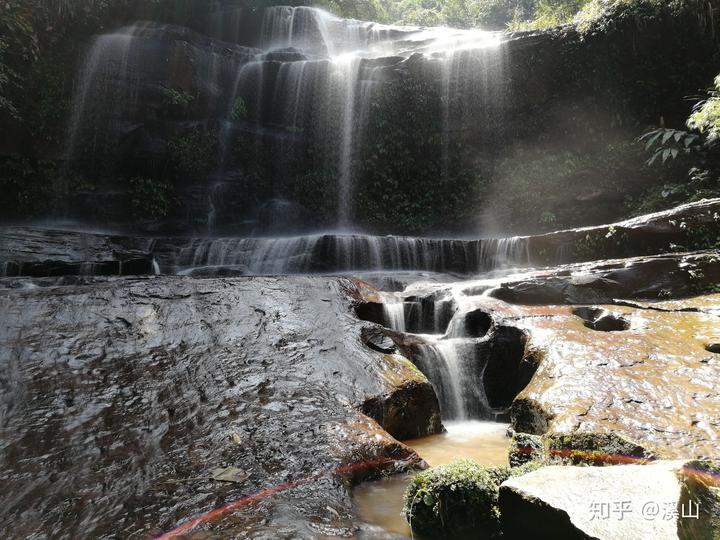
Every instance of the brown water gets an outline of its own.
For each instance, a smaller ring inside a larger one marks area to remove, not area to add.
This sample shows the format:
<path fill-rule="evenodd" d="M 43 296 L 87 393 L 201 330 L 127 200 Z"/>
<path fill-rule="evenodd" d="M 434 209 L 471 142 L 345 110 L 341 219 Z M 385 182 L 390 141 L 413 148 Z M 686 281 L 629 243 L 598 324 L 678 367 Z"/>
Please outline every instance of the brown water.
<path fill-rule="evenodd" d="M 446 423 L 447 433 L 404 442 L 412 448 L 432 466 L 445 464 L 461 458 L 470 458 L 483 465 L 507 465 L 508 440 L 506 436 L 507 424 L 474 421 L 470 422 Z M 369 525 L 369 532 L 373 538 L 411 537 L 410 529 L 402 514 L 403 493 L 413 475 L 400 475 L 386 479 L 362 484 L 353 491 L 356 507 L 360 518 Z"/>

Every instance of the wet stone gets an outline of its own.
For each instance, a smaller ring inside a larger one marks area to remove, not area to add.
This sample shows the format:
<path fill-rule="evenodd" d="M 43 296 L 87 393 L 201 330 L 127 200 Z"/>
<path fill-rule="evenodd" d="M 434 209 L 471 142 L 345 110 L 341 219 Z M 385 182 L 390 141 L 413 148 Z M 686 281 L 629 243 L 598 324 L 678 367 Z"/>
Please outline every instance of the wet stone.
<path fill-rule="evenodd" d="M 230 537 L 276 538 L 282 526 L 299 531 L 296 536 L 312 537 L 311 520 L 326 518 L 328 505 L 349 516 L 353 505 L 343 479 L 353 482 L 388 472 L 401 472 L 420 465 L 419 457 L 392 437 L 440 432 L 439 407 L 430 383 L 403 358 L 371 350 L 360 338 L 364 323 L 351 314 L 353 282 L 341 279 L 301 277 L 281 278 L 194 279 L 186 277 L 96 278 L 82 286 L 0 290 L 0 310 L 7 316 L 0 330 L 0 367 L 11 382 L 4 393 L 3 454 L 0 467 L 3 484 L 0 535 L 11 538 L 20 529 L 26 537 L 53 530 L 58 537 L 153 536 L 207 510 L 266 489 L 273 493 L 255 504 L 218 517 L 207 527 L 222 530 Z M 216 468 L 244 472 L 233 476 L 233 483 L 206 480 Z M 342 530 L 353 527 L 352 518 L 327 525 Z M 361 404 L 373 402 L 374 420 L 362 413 Z"/>

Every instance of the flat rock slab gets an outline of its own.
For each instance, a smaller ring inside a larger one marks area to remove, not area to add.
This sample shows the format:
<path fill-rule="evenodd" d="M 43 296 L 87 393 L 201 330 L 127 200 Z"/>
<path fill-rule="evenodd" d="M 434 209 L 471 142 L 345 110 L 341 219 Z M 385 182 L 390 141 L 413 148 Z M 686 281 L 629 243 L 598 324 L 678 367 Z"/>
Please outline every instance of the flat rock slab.
<path fill-rule="evenodd" d="M 545 538 L 614 540 L 678 540 L 678 520 L 682 519 L 682 471 L 685 461 L 672 461 L 643 465 L 627 465 L 608 467 L 587 467 L 553 466 L 545 467 L 526 475 L 510 479 L 501 485 L 499 503 L 503 518 L 503 531 L 509 539 Z M 688 500 L 685 507 L 686 515 L 695 511 Z"/>
<path fill-rule="evenodd" d="M 368 324 L 357 320 L 352 309 L 354 285 L 348 280 L 324 278 L 195 279 L 178 277 L 92 279 L 80 286 L 0 290 L 0 457 L 0 536 L 70 538 L 149 537 L 214 508 L 259 493 L 267 494 L 201 526 L 211 537 L 310 538 L 327 533 L 351 535 L 355 524 L 346 479 L 356 481 L 382 470 L 401 471 L 419 464 L 419 457 L 388 434 L 381 424 L 400 436 L 416 436 L 440 430 L 438 402 L 426 378 L 401 356 L 374 351 L 362 343 L 361 332 Z M 217 469 L 236 471 L 231 482 L 213 478 Z"/>
<path fill-rule="evenodd" d="M 720 306 L 720 295 L 701 298 L 697 305 L 710 311 L 682 311 L 694 307 L 694 300 L 676 303 L 678 311 L 662 311 L 649 305 L 644 309 L 610 305 L 585 308 L 601 316 L 598 320 L 622 321 L 628 328 L 608 331 L 594 329 L 587 321 L 587 313 L 569 306 L 562 306 L 534 309 L 513 321 L 530 335 L 529 347 L 534 348 L 542 359 L 533 380 L 516 399 L 512 407 L 513 423 L 518 431 L 540 434 L 547 431 L 559 433 L 582 432 L 619 433 L 662 456 L 674 458 L 708 458 L 717 456 L 720 433 L 720 357 L 706 349 L 708 344 L 720 341 L 720 320 L 711 306 Z"/>

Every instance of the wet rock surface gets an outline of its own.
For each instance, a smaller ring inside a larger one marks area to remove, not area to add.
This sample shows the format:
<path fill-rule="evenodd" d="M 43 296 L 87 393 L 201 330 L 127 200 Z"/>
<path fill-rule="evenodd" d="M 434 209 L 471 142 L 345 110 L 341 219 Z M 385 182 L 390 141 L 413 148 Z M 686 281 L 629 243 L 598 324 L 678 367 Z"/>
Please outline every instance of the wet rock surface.
<path fill-rule="evenodd" d="M 89 279 L 75 286 L 1 290 L 0 303 L 4 323 L 0 330 L 1 418 L 2 535 L 8 539 L 44 535 L 60 538 L 142 537 L 162 532 L 198 514 L 267 489 L 266 495 L 200 526 L 212 537 L 297 538 L 353 534 L 354 520 L 346 484 L 376 475 L 381 470 L 400 471 L 419 464 L 419 458 L 360 410 L 372 415 L 398 438 L 440 431 L 438 403 L 427 380 L 402 357 L 373 351 L 361 341 L 362 322 L 351 311 L 354 284 L 345 280 L 317 278 L 194 279 L 178 277 Z M 210 480 L 216 469 L 231 467 L 237 482 Z"/>
<path fill-rule="evenodd" d="M 712 199 L 606 226 L 571 230 L 536 236 L 466 240 L 333 233 L 277 238 L 229 237 L 143 237 L 46 229 L 35 227 L 0 227 L 0 273 L 13 276 L 106 275 L 153 274 L 153 260 L 164 274 L 184 273 L 199 277 L 349 272 L 375 283 L 379 289 L 400 291 L 409 284 L 419 279 L 448 282 L 469 275 L 511 267 L 545 266 L 606 259 L 602 265 L 594 264 L 594 279 L 580 279 L 571 274 L 543 277 L 543 283 L 521 281 L 495 292 L 498 298 L 523 303 L 582 303 L 629 295 L 655 298 L 662 292 L 673 295 L 689 293 L 698 281 L 716 283 L 720 278 L 717 271 L 697 278 L 688 272 L 695 266 L 701 274 L 706 266 L 699 255 L 663 254 L 672 251 L 696 250 L 711 247 L 720 231 L 720 200 Z M 415 311 L 417 331 L 428 331 L 428 316 L 432 323 L 434 305 L 431 298 L 408 298 L 408 308 Z"/>
<path fill-rule="evenodd" d="M 683 205 L 671 209 L 638 217 L 612 224 L 560 231 L 541 235 L 528 237 L 528 248 L 535 264 L 566 264 L 571 262 L 654 254 L 680 249 L 693 250 L 712 246 L 720 229 L 720 199 L 708 199 Z"/>
<path fill-rule="evenodd" d="M 517 320 L 518 325 L 530 333 L 530 346 L 542 350 L 542 360 L 532 381 L 512 404 L 513 421 L 516 429 L 533 433 L 578 431 L 603 433 L 613 431 L 623 434 L 650 450 L 674 457 L 708 457 L 716 455 L 720 429 L 720 397 L 717 387 L 720 365 L 709 359 L 703 343 L 710 337 L 716 336 L 720 328 L 717 314 L 701 311 L 658 311 L 651 305 L 648 310 L 619 306 L 604 306 L 617 317 L 629 321 L 630 328 L 621 332 L 603 333 L 589 328 L 566 307 L 540 308 Z M 693 308 L 693 300 L 677 303 L 680 308 Z M 720 306 L 720 296 L 714 295 L 714 301 Z"/>
<path fill-rule="evenodd" d="M 489 294 L 494 297 L 511 303 L 536 305 L 551 304 L 578 304 L 611 303 L 619 299 L 658 299 L 697 295 L 701 293 L 715 291 L 720 278 L 720 252 L 713 250 L 705 252 L 663 255 L 618 259 L 550 268 L 544 271 L 532 272 L 524 276 L 513 276 L 498 286 L 494 286 Z M 604 315 L 580 312 L 592 326 Z M 468 294 L 482 292 L 481 288 L 469 286 L 467 290 Z M 607 318 L 606 322 L 612 327 L 612 322 Z"/>
<path fill-rule="evenodd" d="M 720 376 L 720 364 L 712 345 L 720 341 L 720 295 L 713 294 L 720 266 L 717 252 L 613 260 L 565 266 L 501 278 L 460 282 L 451 285 L 417 284 L 403 293 L 407 298 L 453 298 L 458 307 L 446 335 L 432 341 L 427 336 L 389 331 L 401 351 L 419 365 L 434 381 L 422 352 L 429 344 L 452 341 L 453 335 L 466 335 L 467 321 L 474 322 L 481 311 L 492 319 L 492 325 L 483 338 L 463 342 L 475 352 L 463 360 L 466 385 L 478 388 L 490 409 L 509 407 L 514 430 L 531 434 L 618 434 L 639 450 L 630 454 L 689 459 L 716 456 L 720 430 L 720 394 L 716 383 Z M 660 300 L 656 297 L 685 295 L 686 299 Z"/>
<path fill-rule="evenodd" d="M 153 258 L 149 251 L 151 240 L 145 238 L 114 235 L 97 234 L 26 227 L 3 227 L 0 232 L 0 276 L 19 276 L 34 277 L 80 275 L 150 275 L 154 273 Z"/>

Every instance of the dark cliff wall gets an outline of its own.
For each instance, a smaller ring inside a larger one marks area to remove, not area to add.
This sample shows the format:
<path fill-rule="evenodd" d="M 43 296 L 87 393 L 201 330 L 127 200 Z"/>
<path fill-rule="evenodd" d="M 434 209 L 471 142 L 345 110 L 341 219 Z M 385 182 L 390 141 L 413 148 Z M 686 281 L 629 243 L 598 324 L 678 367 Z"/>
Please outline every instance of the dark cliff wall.
<path fill-rule="evenodd" d="M 702 93 L 718 70 L 718 39 L 710 15 L 714 2 L 677 14 L 668 11 L 622 14 L 582 32 L 572 29 L 512 36 L 499 52 L 454 60 L 458 73 L 448 80 L 438 59 L 431 55 L 363 61 L 357 71 L 364 94 L 362 126 L 354 126 L 351 160 L 353 218 L 359 227 L 384 232 L 526 232 L 616 220 L 632 210 L 626 203 L 648 186 L 663 182 L 656 171 L 642 169 L 646 157 L 634 140 L 649 125 L 681 126 L 694 103 L 684 98 Z M 20 123 L 3 120 L 9 134 L 2 145 L 3 216 L 8 220 L 54 216 L 151 229 L 256 232 L 303 227 L 333 227 L 338 213 L 337 147 L 342 127 L 327 121 L 321 122 L 328 98 L 314 85 L 305 86 L 301 119 L 289 126 L 277 87 L 288 74 L 288 61 L 303 59 L 293 51 L 263 57 L 261 70 L 238 81 L 238 73 L 254 59 L 262 13 L 242 2 L 185 1 L 172 6 L 141 4 L 105 23 L 111 29 L 139 19 L 156 21 L 141 27 L 142 45 L 122 60 L 132 67 L 127 77 L 110 76 L 102 92 L 91 85 L 84 116 L 94 120 L 71 140 L 72 96 L 82 84 L 87 37 L 67 44 L 55 61 L 40 64 L 31 91 L 38 92 L 32 116 Z M 321 61 L 311 69 L 325 70 Z"/>

